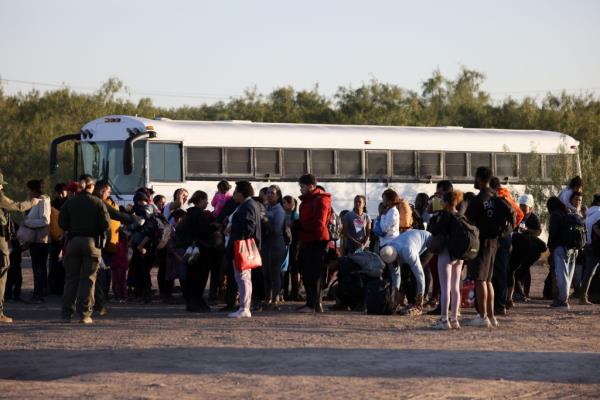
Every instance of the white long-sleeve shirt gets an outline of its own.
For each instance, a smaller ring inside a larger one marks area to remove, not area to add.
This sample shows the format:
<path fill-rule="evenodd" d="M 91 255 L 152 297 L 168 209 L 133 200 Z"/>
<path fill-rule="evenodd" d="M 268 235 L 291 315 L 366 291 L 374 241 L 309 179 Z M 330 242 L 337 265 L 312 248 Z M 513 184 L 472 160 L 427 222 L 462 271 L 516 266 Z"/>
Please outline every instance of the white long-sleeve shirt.
<path fill-rule="evenodd" d="M 396 207 L 392 207 L 382 216 L 381 216 L 379 224 L 382 232 L 386 235 L 380 238 L 380 246 L 382 247 L 390 243 L 394 239 L 400 235 L 400 215 L 398 210 Z"/>

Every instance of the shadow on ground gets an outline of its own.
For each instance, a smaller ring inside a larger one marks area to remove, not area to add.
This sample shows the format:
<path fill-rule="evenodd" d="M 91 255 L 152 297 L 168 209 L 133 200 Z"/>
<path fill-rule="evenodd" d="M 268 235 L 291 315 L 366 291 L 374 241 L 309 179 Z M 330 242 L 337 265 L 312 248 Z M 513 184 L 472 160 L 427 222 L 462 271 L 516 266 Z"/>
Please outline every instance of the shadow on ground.
<path fill-rule="evenodd" d="M 487 351 L 360 349 L 316 348 L 292 348 L 284 349 L 262 348 L 174 347 L 173 348 L 78 350 L 15 350 L 2 352 L 2 364 L 0 368 L 0 378 L 23 381 L 34 380 L 48 381 L 90 374 L 120 372 L 170 374 L 220 374 L 233 373 L 278 376 L 305 376 L 377 378 L 464 378 L 475 379 L 593 384 L 598 383 L 600 367 L 600 355 L 591 353 Z"/>

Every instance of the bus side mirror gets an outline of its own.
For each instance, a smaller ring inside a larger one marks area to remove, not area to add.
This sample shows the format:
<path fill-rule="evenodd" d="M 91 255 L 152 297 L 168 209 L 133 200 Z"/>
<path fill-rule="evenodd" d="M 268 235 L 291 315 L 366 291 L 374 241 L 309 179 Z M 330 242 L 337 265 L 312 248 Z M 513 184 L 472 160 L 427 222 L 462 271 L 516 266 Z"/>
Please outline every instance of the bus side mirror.
<path fill-rule="evenodd" d="M 72 140 L 80 140 L 80 132 L 75 134 L 70 134 L 61 136 L 54 139 L 51 143 L 50 150 L 50 154 L 49 169 L 50 175 L 54 175 L 59 167 L 58 160 L 58 145 L 64 142 Z"/>
<path fill-rule="evenodd" d="M 146 138 L 150 136 L 149 132 L 142 132 L 138 131 L 135 133 L 129 130 L 130 137 L 126 139 L 124 148 L 123 157 L 123 170 L 125 175 L 129 175 L 132 173 L 134 164 L 134 150 L 133 146 L 135 142 L 143 138 Z"/>

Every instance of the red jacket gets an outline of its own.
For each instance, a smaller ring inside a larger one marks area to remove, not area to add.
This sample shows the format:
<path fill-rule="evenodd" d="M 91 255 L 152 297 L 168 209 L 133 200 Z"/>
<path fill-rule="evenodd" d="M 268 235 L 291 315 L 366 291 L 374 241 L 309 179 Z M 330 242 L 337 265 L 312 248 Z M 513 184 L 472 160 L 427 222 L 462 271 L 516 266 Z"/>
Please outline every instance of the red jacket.
<path fill-rule="evenodd" d="M 496 190 L 498 196 L 504 198 L 511 206 L 515 211 L 516 213 L 517 219 L 516 224 L 514 228 L 518 227 L 523 219 L 524 215 L 518 204 L 514 201 L 508 189 L 504 187 L 501 187 Z"/>
<path fill-rule="evenodd" d="M 327 193 L 320 189 L 315 189 L 311 194 L 299 196 L 301 203 L 299 208 L 300 218 L 300 229 L 299 238 L 300 244 L 306 244 L 313 241 L 325 240 L 329 240 L 328 222 L 328 218 L 331 211 L 331 194 Z"/>

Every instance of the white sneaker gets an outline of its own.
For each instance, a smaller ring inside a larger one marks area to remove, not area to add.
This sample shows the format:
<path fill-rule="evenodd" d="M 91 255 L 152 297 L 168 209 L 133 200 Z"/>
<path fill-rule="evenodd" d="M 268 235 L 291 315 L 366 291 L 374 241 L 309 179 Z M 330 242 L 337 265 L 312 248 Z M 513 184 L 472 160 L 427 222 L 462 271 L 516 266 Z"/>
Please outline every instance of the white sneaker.
<path fill-rule="evenodd" d="M 447 319 L 444 319 L 440 318 L 435 324 L 431 326 L 432 329 L 437 330 L 447 330 L 451 329 L 451 327 Z"/>
<path fill-rule="evenodd" d="M 468 322 L 469 327 L 470 326 L 491 328 L 492 326 L 490 321 L 487 317 L 483 318 L 478 314 L 475 318 Z"/>
<path fill-rule="evenodd" d="M 452 329 L 456 329 L 458 330 L 460 329 L 460 325 L 458 320 L 450 320 L 450 325 Z"/>
<path fill-rule="evenodd" d="M 228 317 L 231 318 L 249 318 L 251 317 L 251 313 L 250 310 L 240 308 L 238 311 L 228 314 Z"/>
<path fill-rule="evenodd" d="M 499 323 L 495 316 L 493 316 L 489 319 L 491 324 L 494 327 L 499 327 Z"/>

